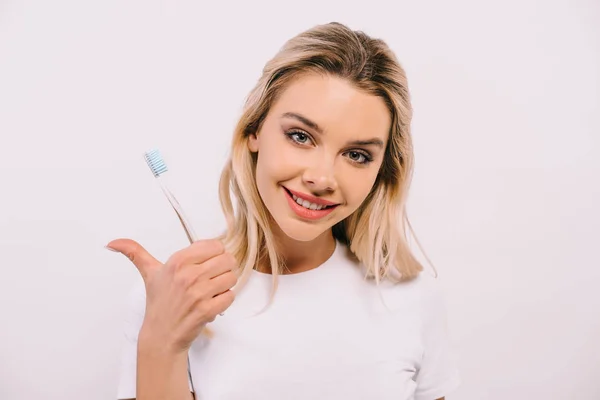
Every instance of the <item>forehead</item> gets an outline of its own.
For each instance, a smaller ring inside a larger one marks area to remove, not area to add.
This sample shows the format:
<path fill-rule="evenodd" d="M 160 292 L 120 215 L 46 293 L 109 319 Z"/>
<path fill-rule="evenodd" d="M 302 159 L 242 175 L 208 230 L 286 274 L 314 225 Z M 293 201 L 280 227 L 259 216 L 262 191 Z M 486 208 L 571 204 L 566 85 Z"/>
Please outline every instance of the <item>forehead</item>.
<path fill-rule="evenodd" d="M 276 102 L 272 107 L 270 114 L 277 118 L 288 111 L 300 114 L 318 124 L 325 134 L 341 135 L 347 138 L 355 139 L 364 138 L 379 138 L 386 142 L 392 119 L 383 99 L 359 89 L 346 80 L 338 77 L 315 74 L 306 74 L 291 82 L 281 94 Z"/>

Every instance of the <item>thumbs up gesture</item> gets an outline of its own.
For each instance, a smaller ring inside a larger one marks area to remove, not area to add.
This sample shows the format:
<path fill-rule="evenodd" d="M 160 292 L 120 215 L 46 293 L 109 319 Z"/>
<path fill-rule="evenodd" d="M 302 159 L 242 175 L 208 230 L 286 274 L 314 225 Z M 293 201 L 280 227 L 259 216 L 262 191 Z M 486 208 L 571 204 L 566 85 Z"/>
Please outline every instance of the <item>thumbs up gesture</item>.
<path fill-rule="evenodd" d="M 237 282 L 237 277 L 233 271 L 237 263 L 234 257 L 225 251 L 222 243 L 217 240 L 204 240 L 195 242 L 188 247 L 173 254 L 165 264 L 158 261 L 138 243 L 130 239 L 118 239 L 110 242 L 106 247 L 111 250 L 121 253 L 129 258 L 141 274 L 146 288 L 146 311 L 140 334 L 140 338 L 164 345 L 174 352 L 186 352 L 207 323 L 214 321 L 216 315 L 222 313 L 234 302 L 235 294 L 231 289 Z"/>

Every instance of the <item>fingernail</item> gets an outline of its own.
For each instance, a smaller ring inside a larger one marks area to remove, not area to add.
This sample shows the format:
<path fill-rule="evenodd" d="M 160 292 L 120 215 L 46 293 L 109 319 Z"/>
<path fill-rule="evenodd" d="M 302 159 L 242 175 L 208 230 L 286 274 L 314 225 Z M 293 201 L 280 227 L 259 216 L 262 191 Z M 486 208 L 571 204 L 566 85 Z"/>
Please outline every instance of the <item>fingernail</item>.
<path fill-rule="evenodd" d="M 109 250 L 113 252 L 118 252 L 118 251 L 107 246 L 105 246 L 105 249 Z"/>

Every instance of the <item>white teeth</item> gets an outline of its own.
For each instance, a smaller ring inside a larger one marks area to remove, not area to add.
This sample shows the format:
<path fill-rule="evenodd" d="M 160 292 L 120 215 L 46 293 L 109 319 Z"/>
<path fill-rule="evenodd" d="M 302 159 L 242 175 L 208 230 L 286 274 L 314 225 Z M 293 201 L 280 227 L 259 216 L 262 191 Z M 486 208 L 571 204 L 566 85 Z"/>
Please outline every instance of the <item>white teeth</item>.
<path fill-rule="evenodd" d="M 292 193 L 292 197 L 296 203 L 304 207 L 305 208 L 313 210 L 320 210 L 327 207 L 323 205 L 319 205 L 300 198 Z"/>

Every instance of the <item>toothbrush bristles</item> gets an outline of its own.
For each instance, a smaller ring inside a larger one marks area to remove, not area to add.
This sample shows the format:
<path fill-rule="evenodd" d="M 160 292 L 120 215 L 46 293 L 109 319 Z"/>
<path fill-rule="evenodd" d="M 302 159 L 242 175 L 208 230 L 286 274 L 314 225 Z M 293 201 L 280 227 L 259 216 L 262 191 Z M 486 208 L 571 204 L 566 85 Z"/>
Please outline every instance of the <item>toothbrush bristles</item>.
<path fill-rule="evenodd" d="M 157 149 L 153 149 L 153 150 L 146 152 L 144 155 L 145 160 L 155 177 L 159 177 L 162 174 L 168 171 L 167 167 L 160 153 Z"/>

